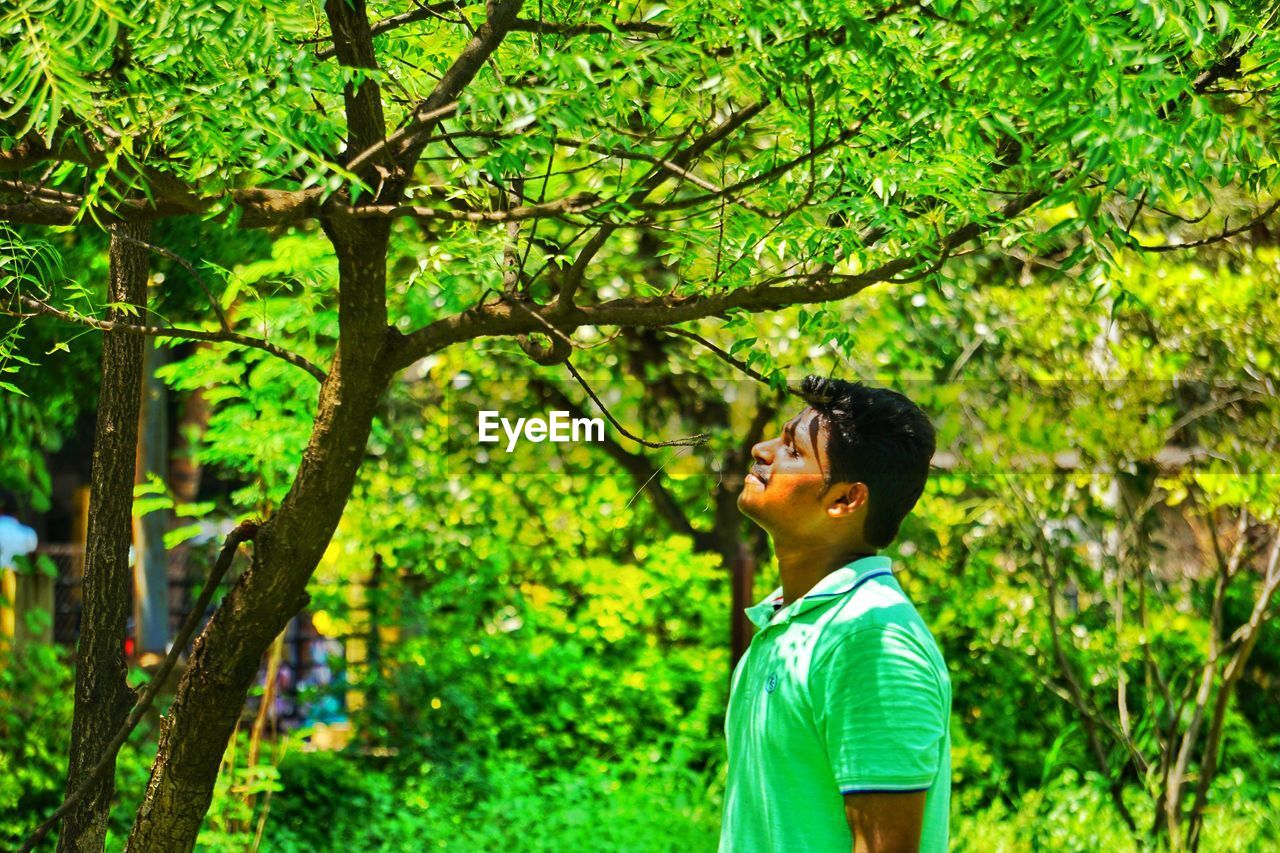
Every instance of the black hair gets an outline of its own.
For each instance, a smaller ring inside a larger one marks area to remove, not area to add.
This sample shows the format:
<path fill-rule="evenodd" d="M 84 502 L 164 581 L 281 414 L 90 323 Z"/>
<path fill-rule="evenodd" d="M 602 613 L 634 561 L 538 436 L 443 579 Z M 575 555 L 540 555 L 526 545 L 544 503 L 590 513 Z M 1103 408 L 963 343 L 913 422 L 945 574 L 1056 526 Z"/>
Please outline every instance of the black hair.
<path fill-rule="evenodd" d="M 926 414 L 906 396 L 890 389 L 869 387 L 861 383 L 809 375 L 802 382 L 797 393 L 817 414 L 816 422 L 826 427 L 828 467 L 824 472 L 824 484 L 863 482 L 869 490 L 868 507 L 864 536 L 868 545 L 883 549 L 896 539 L 901 523 L 922 495 L 936 447 L 935 430 Z"/>

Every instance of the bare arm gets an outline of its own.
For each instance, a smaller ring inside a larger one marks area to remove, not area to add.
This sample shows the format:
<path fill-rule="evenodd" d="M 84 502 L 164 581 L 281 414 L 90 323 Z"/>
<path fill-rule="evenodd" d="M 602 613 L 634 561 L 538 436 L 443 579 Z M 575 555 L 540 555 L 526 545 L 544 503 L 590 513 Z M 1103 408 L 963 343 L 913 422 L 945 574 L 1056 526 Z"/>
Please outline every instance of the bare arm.
<path fill-rule="evenodd" d="M 853 835 L 853 853 L 914 853 L 919 849 L 927 791 L 897 793 L 851 793 L 844 796 L 846 818 Z"/>

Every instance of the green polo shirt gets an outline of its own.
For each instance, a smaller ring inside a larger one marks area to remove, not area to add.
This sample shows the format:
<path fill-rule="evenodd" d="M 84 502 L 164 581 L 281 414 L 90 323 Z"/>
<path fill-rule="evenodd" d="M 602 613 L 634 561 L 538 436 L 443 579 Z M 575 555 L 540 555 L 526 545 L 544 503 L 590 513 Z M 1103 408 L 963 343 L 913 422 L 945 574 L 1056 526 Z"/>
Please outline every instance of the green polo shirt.
<path fill-rule="evenodd" d="M 920 850 L 927 852 L 947 849 L 950 788 L 950 681 L 943 658 L 929 630 L 894 578 L 889 557 L 873 556 L 857 560 L 826 576 L 808 594 L 775 612 L 782 588 L 745 611 L 759 629 L 734 671 L 725 726 L 728 750 L 728 772 L 720 850 L 741 853 L 760 851 L 851 851 L 853 839 L 845 816 L 843 794 L 858 792 L 927 791 Z"/>

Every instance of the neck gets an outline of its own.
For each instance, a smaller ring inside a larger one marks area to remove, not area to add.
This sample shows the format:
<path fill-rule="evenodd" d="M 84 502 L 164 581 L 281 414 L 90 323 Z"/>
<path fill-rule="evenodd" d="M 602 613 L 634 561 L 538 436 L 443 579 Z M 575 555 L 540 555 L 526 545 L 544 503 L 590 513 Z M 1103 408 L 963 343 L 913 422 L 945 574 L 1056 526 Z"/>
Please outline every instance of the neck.
<path fill-rule="evenodd" d="M 788 604 L 808 593 L 818 582 L 832 572 L 861 557 L 874 556 L 876 549 L 863 545 L 850 546 L 846 544 L 838 545 L 808 542 L 779 542 L 775 540 L 774 547 L 782 582 L 784 603 Z"/>

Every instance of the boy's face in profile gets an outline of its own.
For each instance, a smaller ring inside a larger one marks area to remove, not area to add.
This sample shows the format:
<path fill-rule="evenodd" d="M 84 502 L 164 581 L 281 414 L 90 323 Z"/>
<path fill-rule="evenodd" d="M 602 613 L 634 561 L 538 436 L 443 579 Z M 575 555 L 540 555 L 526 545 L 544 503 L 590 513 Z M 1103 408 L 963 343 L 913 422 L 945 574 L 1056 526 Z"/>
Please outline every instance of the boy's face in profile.
<path fill-rule="evenodd" d="M 824 524 L 828 520 L 826 498 L 841 487 L 837 484 L 824 487 L 823 472 L 827 469 L 825 451 L 825 431 L 815 409 L 806 408 L 788 422 L 778 437 L 757 443 L 751 450 L 755 463 L 746 478 L 738 500 L 738 509 L 772 535 L 781 534 L 788 538 L 813 534 L 829 535 Z"/>

